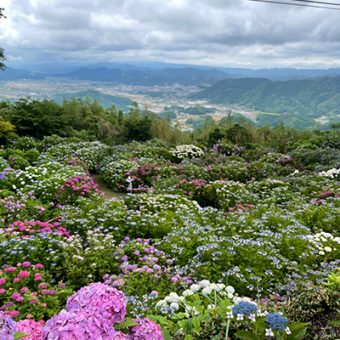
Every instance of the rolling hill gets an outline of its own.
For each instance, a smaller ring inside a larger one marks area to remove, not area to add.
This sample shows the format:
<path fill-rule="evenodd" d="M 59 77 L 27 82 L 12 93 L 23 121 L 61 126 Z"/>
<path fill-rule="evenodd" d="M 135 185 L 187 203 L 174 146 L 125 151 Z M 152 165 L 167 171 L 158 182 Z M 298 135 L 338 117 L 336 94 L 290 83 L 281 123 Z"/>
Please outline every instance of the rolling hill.
<path fill-rule="evenodd" d="M 89 90 L 85 91 L 71 93 L 66 93 L 56 94 L 54 98 L 59 104 L 65 99 L 69 100 L 74 98 L 85 99 L 87 98 L 92 100 L 96 100 L 102 104 L 106 108 L 107 108 L 113 105 L 119 110 L 128 111 L 133 102 L 129 99 L 125 97 L 107 95 L 95 90 Z"/>
<path fill-rule="evenodd" d="M 320 78 L 315 78 L 298 80 L 280 81 L 273 81 L 262 78 L 251 78 L 229 79 L 221 80 L 192 96 L 196 99 L 206 100 L 213 103 L 224 104 L 233 104 L 260 111 L 265 114 L 260 114 L 258 119 L 261 124 L 265 124 L 269 122 L 271 125 L 282 122 L 288 125 L 303 128 L 311 127 L 320 123 L 325 123 L 338 122 L 340 119 L 340 77 L 324 77 Z"/>

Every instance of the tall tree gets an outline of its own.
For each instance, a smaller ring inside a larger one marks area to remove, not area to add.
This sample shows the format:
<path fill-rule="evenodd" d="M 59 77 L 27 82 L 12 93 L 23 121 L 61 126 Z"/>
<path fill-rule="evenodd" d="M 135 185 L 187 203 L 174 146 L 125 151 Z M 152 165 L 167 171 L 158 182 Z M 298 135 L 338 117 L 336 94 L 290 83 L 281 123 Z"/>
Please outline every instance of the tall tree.
<path fill-rule="evenodd" d="M 4 54 L 4 50 L 0 47 L 0 70 L 1 70 L 5 69 L 5 65 L 4 62 L 5 58 Z M 2 8 L 0 8 L 0 19 L 4 17 L 5 17 L 3 13 L 4 9 Z"/>

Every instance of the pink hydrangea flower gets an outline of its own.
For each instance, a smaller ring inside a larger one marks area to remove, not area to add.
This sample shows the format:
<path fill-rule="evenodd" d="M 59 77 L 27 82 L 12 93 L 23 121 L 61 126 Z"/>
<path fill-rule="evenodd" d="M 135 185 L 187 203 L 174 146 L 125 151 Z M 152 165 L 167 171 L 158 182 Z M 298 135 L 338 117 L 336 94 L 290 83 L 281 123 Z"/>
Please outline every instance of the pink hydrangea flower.
<path fill-rule="evenodd" d="M 130 337 L 131 340 L 143 340 L 147 339 L 151 340 L 164 340 L 163 333 L 162 335 L 161 327 L 156 323 L 152 321 L 147 319 L 143 319 L 139 318 L 140 319 L 134 319 L 134 320 L 137 324 L 137 325 L 131 328 L 129 333 Z"/>
<path fill-rule="evenodd" d="M 24 297 L 19 293 L 16 292 L 12 294 L 11 299 L 15 301 L 19 302 L 24 300 Z"/>
<path fill-rule="evenodd" d="M 12 272 L 16 270 L 18 268 L 14 267 L 6 267 L 8 268 L 4 268 L 4 272 Z"/>
<path fill-rule="evenodd" d="M 20 315 L 19 311 L 13 310 L 8 310 L 10 311 L 5 311 L 5 314 L 10 316 L 11 318 L 15 318 L 19 316 Z"/>
<path fill-rule="evenodd" d="M 22 267 L 27 268 L 31 266 L 31 263 L 27 261 L 26 261 L 22 263 Z"/>
<path fill-rule="evenodd" d="M 127 302 L 123 293 L 116 289 L 102 283 L 95 283 L 82 288 L 68 299 L 66 305 L 67 311 L 82 312 L 91 315 L 100 315 L 111 324 L 122 322 L 125 317 Z"/>
<path fill-rule="evenodd" d="M 33 299 L 29 301 L 30 306 L 31 305 L 35 304 L 39 302 L 40 301 L 36 298 L 37 299 Z"/>
<path fill-rule="evenodd" d="M 34 269 L 40 269 L 44 268 L 44 265 L 40 263 L 34 265 Z"/>
<path fill-rule="evenodd" d="M 22 332 L 28 335 L 28 336 L 23 339 L 28 340 L 42 340 L 43 338 L 43 325 L 33 320 L 29 320 L 25 319 L 27 320 L 22 320 L 16 323 L 16 331 L 18 332 Z"/>
<path fill-rule="evenodd" d="M 18 275 L 19 278 L 25 278 L 29 277 L 30 273 L 27 271 L 20 271 Z"/>
<path fill-rule="evenodd" d="M 40 283 L 38 286 L 39 289 L 47 289 L 48 287 L 49 286 L 45 283 Z"/>
<path fill-rule="evenodd" d="M 43 332 L 43 339 L 48 340 L 96 340 L 100 339 L 105 340 L 113 340 L 116 333 L 111 325 L 99 315 L 91 315 L 77 311 L 75 312 L 68 312 L 63 310 L 46 322 Z"/>

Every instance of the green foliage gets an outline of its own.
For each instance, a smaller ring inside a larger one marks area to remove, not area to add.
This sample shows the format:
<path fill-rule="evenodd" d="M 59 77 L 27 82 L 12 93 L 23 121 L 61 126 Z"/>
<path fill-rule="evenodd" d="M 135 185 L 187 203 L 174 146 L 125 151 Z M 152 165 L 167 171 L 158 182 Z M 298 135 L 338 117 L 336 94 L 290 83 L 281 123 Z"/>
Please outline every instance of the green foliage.
<path fill-rule="evenodd" d="M 339 131 L 300 132 L 280 126 L 274 129 L 253 127 L 226 121 L 218 127 L 224 138 L 210 148 L 203 143 L 218 125 L 210 124 L 193 138 L 201 138 L 201 143 L 168 143 L 175 135 L 168 134 L 164 141 L 158 139 L 111 146 L 102 142 L 83 140 L 79 137 L 96 138 L 94 117 L 109 113 L 102 108 L 75 101 L 68 109 L 79 108 L 77 120 L 67 132 L 70 137 L 51 135 L 36 139 L 31 136 L 12 136 L 0 153 L 0 258 L 10 266 L 26 260 L 43 263 L 52 280 L 66 281 L 73 289 L 99 280 L 123 290 L 129 301 L 128 313 L 132 317 L 146 316 L 149 312 L 162 325 L 166 339 L 220 339 L 227 334 L 232 338 L 264 339 L 273 332 L 278 339 L 300 339 L 318 335 L 320 339 L 335 336 L 339 296 L 338 263 L 340 252 L 337 152 Z M 286 311 L 290 329 L 269 329 L 266 317 L 260 312 L 254 316 L 227 316 L 233 306 L 239 302 L 238 297 L 214 294 L 215 288 L 222 282 L 234 286 L 238 293 L 261 306 L 261 311 Z M 148 116 L 151 120 L 151 136 L 156 133 L 157 120 L 147 113 L 139 113 L 136 107 L 125 117 L 112 109 L 112 124 L 119 120 L 119 132 L 111 141 L 127 140 L 126 121 L 141 123 Z M 132 179 L 133 194 L 112 193 L 110 200 L 96 194 L 96 187 L 90 176 L 106 180 L 97 184 L 109 186 L 116 191 L 126 191 L 127 179 Z M 186 292 L 191 284 L 200 280 L 217 282 L 200 294 Z M 172 301 L 171 293 L 186 295 L 187 311 L 182 304 L 184 300 Z M 26 231 L 25 226 L 40 221 L 44 229 Z M 169 314 L 155 308 L 159 301 L 166 300 Z M 24 226 L 22 230 L 14 229 L 15 225 Z"/>
<path fill-rule="evenodd" d="M 157 303 L 154 314 L 150 317 L 161 325 L 165 334 L 169 334 L 172 339 L 230 339 L 250 339 L 261 340 L 266 338 L 268 330 L 275 339 L 302 339 L 306 332 L 306 327 L 309 323 L 292 323 L 288 324 L 288 319 L 283 319 L 287 321 L 284 329 L 270 329 L 266 319 L 267 311 L 259 310 L 259 306 L 253 301 L 246 298 L 244 299 L 234 296 L 235 291 L 233 287 L 222 284 L 211 283 L 207 280 L 203 280 L 196 284 L 194 284 L 180 295 L 173 292 Z M 252 306 L 253 312 L 244 314 L 234 313 L 235 309 L 241 302 Z"/>
<path fill-rule="evenodd" d="M 16 132 L 21 136 L 29 136 L 41 139 L 46 136 L 56 135 L 66 137 L 77 137 L 83 140 L 100 140 L 109 143 L 132 141 L 145 141 L 154 138 L 161 138 L 168 141 L 180 140 L 184 134 L 175 128 L 170 127 L 170 122 L 148 112 L 141 112 L 137 105 L 132 105 L 127 114 L 119 111 L 113 106 L 106 108 L 97 102 L 88 98 L 84 99 L 75 99 L 65 100 L 59 104 L 52 100 L 34 100 L 27 98 L 21 99 L 13 103 L 4 102 L 0 103 L 0 113 L 6 120 L 0 121 L 0 134 L 6 135 L 13 131 L 14 126 L 16 126 Z"/>
<path fill-rule="evenodd" d="M 332 273 L 328 279 L 326 287 L 318 287 L 309 283 L 300 286 L 291 294 L 291 298 L 284 307 L 286 311 L 290 316 L 292 320 L 298 320 L 310 323 L 308 330 L 308 334 L 310 338 L 327 339 L 337 339 L 339 329 L 336 322 L 340 318 L 338 313 L 340 306 L 339 302 L 340 300 L 340 292 L 336 285 L 333 287 L 334 277 Z M 337 272 L 333 273 L 338 276 Z"/>
<path fill-rule="evenodd" d="M 209 100 L 214 103 L 227 104 L 235 104 L 264 112 L 258 116 L 258 123 L 263 126 L 267 125 L 274 126 L 283 123 L 288 126 L 300 129 L 309 129 L 317 127 L 317 122 L 313 119 L 323 116 L 337 120 L 336 116 L 340 113 L 339 109 L 340 99 L 339 93 L 340 87 L 340 77 L 321 78 L 297 80 L 279 81 L 271 81 L 267 79 L 253 78 L 229 79 L 222 80 L 194 95 L 195 98 Z"/>
<path fill-rule="evenodd" d="M 10 123 L 11 122 L 4 120 L 0 115 L 0 137 L 1 139 L 10 135 L 15 129 L 14 125 Z M 1 59 L 1 49 L 0 51 L 0 61 Z M 1 69 L 1 65 L 0 63 L 0 67 Z"/>

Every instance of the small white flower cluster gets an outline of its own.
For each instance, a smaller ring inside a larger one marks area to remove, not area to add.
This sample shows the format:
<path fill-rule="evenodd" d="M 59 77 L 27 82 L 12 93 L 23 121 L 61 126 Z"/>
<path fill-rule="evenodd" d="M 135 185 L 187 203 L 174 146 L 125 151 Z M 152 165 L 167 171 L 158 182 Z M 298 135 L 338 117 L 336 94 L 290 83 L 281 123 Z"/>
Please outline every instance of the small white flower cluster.
<path fill-rule="evenodd" d="M 227 297 L 230 299 L 234 298 L 235 289 L 231 286 L 227 286 L 222 283 L 212 283 L 208 280 L 202 280 L 196 284 L 192 284 L 189 289 L 183 291 L 181 296 L 174 292 L 171 293 L 162 300 L 161 300 L 156 304 L 156 308 L 160 309 L 164 315 L 165 314 L 176 312 L 180 309 L 181 305 L 183 307 L 186 315 L 188 317 L 191 315 L 197 315 L 198 311 L 193 307 L 186 303 L 186 298 L 195 294 L 200 294 L 204 297 L 209 297 L 210 294 L 214 293 L 218 293 L 222 297 Z M 215 309 L 217 306 L 210 304 L 207 309 Z"/>
<path fill-rule="evenodd" d="M 318 250 L 318 254 L 323 256 L 327 253 L 331 253 L 334 249 L 328 244 L 333 243 L 335 247 L 336 246 L 340 245 L 340 237 L 334 237 L 332 234 L 324 232 L 319 232 L 309 238 L 310 242 L 314 244 L 314 245 Z"/>
<path fill-rule="evenodd" d="M 208 280 L 203 280 L 195 284 L 191 285 L 190 290 L 193 291 L 197 292 L 201 291 L 202 296 L 207 296 L 213 293 L 214 292 L 219 292 L 221 296 L 226 296 L 231 299 L 234 296 L 235 290 L 232 286 L 227 286 L 227 287 L 222 283 L 218 284 L 214 283 L 210 283 L 210 281 Z M 183 294 L 186 292 L 188 291 L 184 291 Z"/>
<path fill-rule="evenodd" d="M 333 169 L 328 169 L 330 170 L 320 172 L 319 175 L 325 177 L 332 179 L 339 178 L 340 176 L 340 169 L 332 168 Z"/>
<path fill-rule="evenodd" d="M 176 146 L 176 148 L 171 150 L 171 153 L 176 157 L 180 159 L 193 158 L 198 158 L 204 155 L 204 153 L 202 149 L 194 145 L 178 145 L 180 146 Z"/>
<path fill-rule="evenodd" d="M 30 166 L 23 170 L 19 171 L 16 175 L 15 184 L 12 185 L 12 188 L 22 195 L 29 193 L 45 200 L 54 199 L 57 191 L 64 183 L 66 180 L 76 176 L 87 175 L 82 168 L 63 164 L 56 162 L 49 162 L 44 164 L 36 166 Z"/>
<path fill-rule="evenodd" d="M 265 336 L 268 337 L 274 337 L 275 335 L 272 330 L 273 329 L 270 328 L 266 329 L 266 331 Z M 288 335 L 292 334 L 291 333 L 290 329 L 288 328 L 290 327 L 286 327 L 285 332 Z"/>

